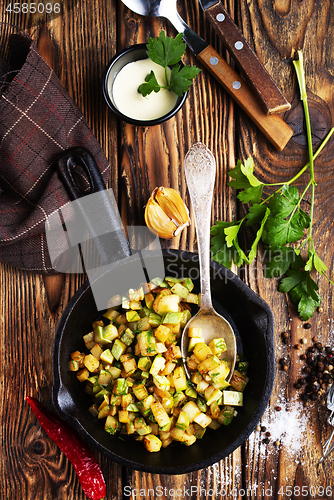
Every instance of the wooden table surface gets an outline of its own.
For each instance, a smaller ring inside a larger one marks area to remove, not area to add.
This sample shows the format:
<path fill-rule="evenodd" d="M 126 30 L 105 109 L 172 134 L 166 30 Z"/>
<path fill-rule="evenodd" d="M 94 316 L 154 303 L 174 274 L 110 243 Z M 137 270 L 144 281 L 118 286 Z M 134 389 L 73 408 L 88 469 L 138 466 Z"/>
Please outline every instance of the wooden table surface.
<path fill-rule="evenodd" d="M 1 20 L 15 24 L 28 31 L 36 42 L 40 52 L 53 68 L 66 89 L 81 109 L 111 164 L 111 185 L 117 198 L 124 222 L 129 225 L 143 224 L 143 207 L 155 186 L 170 186 L 178 190 L 189 205 L 182 165 L 186 152 L 197 140 L 205 143 L 215 155 L 218 169 L 211 221 L 230 220 L 242 212 L 233 190 L 227 186 L 229 170 L 234 167 L 238 158 L 254 157 L 257 175 L 267 182 L 290 178 L 307 160 L 302 112 L 292 62 L 296 49 L 303 48 L 315 145 L 333 126 L 331 111 L 334 106 L 334 3 L 330 0 L 222 0 L 293 107 L 283 117 L 296 132 L 282 153 L 277 151 L 272 146 L 204 69 L 196 79 L 184 108 L 172 119 L 161 126 L 141 128 L 119 122 L 106 105 L 101 92 L 101 79 L 106 64 L 117 51 L 135 42 L 144 42 L 164 29 L 171 35 L 176 36 L 173 27 L 164 18 L 148 19 L 135 14 L 123 6 L 120 0 L 63 0 L 64 14 L 58 18 L 5 12 L 10 2 L 2 0 L 0 4 Z M 25 402 L 26 394 L 40 398 L 45 405 L 50 406 L 52 381 L 51 357 L 55 330 L 64 309 L 70 298 L 84 281 L 84 277 L 65 275 L 45 277 L 0 264 L 1 294 L 1 336 L 0 403 L 1 413 L 0 498 L 6 500 L 33 499 L 62 499 L 79 500 L 85 498 L 72 466 L 41 428 Z M 293 413 L 285 425 L 296 433 L 293 443 L 283 437 L 279 445 L 263 443 L 264 434 L 256 430 L 247 441 L 224 460 L 200 471 L 185 475 L 165 476 L 128 470 L 96 453 L 106 479 L 108 499 L 138 498 L 156 499 L 203 498 L 221 499 L 332 498 L 334 453 L 320 465 L 321 445 L 332 430 L 326 423 L 328 413 L 325 408 L 313 404 L 302 411 L 302 424 L 296 426 Z M 325 344 L 333 342 L 333 290 L 325 278 L 318 279 L 323 302 L 323 313 L 316 312 L 310 322 L 312 327 L 306 330 L 285 296 L 277 291 L 277 281 L 264 279 L 262 251 L 251 267 L 238 270 L 242 279 L 270 305 L 274 314 L 277 364 L 274 391 L 263 421 L 273 415 L 275 406 L 296 400 L 298 391 L 294 386 L 302 367 L 298 351 L 293 347 L 302 337 L 310 344 L 314 335 Z M 320 254 L 329 268 L 329 276 L 334 279 L 332 236 L 334 212 L 333 192 L 334 144 L 332 140 L 315 163 L 317 186 L 314 238 Z M 222 45 L 204 18 L 197 0 L 178 0 L 178 10 L 193 29 L 225 56 Z M 193 225 L 169 244 L 174 248 L 197 250 Z M 289 370 L 280 371 L 278 360 L 283 357 L 289 360 Z M 283 346 L 281 336 L 284 331 L 291 331 L 291 341 Z M 196 62 L 188 50 L 184 61 Z"/>

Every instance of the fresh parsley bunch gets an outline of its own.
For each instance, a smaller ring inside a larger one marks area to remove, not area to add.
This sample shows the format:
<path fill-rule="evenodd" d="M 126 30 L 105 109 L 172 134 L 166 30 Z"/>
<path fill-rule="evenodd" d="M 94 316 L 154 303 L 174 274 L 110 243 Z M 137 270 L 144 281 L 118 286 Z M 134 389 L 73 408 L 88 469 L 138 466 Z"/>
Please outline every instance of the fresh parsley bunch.
<path fill-rule="evenodd" d="M 159 92 L 161 88 L 166 88 L 181 96 L 188 90 L 194 78 L 201 70 L 195 66 L 191 66 L 187 65 L 181 68 L 179 63 L 186 50 L 186 45 L 183 41 L 183 36 L 180 32 L 175 38 L 167 37 L 163 29 L 157 38 L 150 38 L 147 45 L 147 54 L 150 59 L 165 69 L 165 77 L 167 84 L 166 86 L 160 86 L 155 75 L 153 69 L 145 78 L 145 82 L 138 87 L 138 91 L 145 97 L 152 92 Z M 170 77 L 168 77 L 167 67 L 172 67 Z"/>
<path fill-rule="evenodd" d="M 312 235 L 312 230 L 316 183 L 315 179 L 313 162 L 328 141 L 334 130 L 330 131 L 315 154 L 313 155 L 303 64 L 302 54 L 299 50 L 299 60 L 294 62 L 304 108 L 310 160 L 292 179 L 285 183 L 266 184 L 257 179 L 254 173 L 254 162 L 250 156 L 243 164 L 238 160 L 236 167 L 228 173 L 234 179 L 227 184 L 239 191 L 237 197 L 242 203 L 249 204 L 249 209 L 246 215 L 240 220 L 229 222 L 218 221 L 211 229 L 211 250 L 214 259 L 230 269 L 232 262 L 238 266 L 251 263 L 256 258 L 258 245 L 261 240 L 266 247 L 267 259 L 264 275 L 268 278 L 281 278 L 278 290 L 284 293 L 289 293 L 291 301 L 298 306 L 298 312 L 301 319 L 305 321 L 312 317 L 321 300 L 318 290 L 318 286 L 311 276 L 313 270 L 325 276 L 328 269 L 317 253 L 315 247 Z M 249 251 L 245 252 L 240 246 L 238 238 L 242 225 L 257 227 L 255 238 Z M 310 178 L 301 195 L 296 186 L 291 185 L 309 168 Z M 311 190 L 311 205 L 309 214 L 302 210 L 301 203 L 308 190 Z M 269 196 L 262 201 L 262 194 L 264 186 L 280 186 Z M 307 246 L 306 259 L 301 256 L 303 246 Z"/>

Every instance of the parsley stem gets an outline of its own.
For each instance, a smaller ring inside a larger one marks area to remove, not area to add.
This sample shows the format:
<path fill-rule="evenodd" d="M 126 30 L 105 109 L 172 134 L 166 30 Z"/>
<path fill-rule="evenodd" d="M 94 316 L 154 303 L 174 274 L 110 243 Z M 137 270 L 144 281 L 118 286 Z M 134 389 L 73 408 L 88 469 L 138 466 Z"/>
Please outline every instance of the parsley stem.
<path fill-rule="evenodd" d="M 312 137 L 310 120 L 308 104 L 307 98 L 307 94 L 304 69 L 303 62 L 303 55 L 301 50 L 298 50 L 298 60 L 293 62 L 295 69 L 299 86 L 300 92 L 300 98 L 303 103 L 307 139 L 309 155 L 310 172 L 311 182 L 315 183 L 314 169 L 313 158 L 313 152 Z"/>
<path fill-rule="evenodd" d="M 313 182 L 312 181 L 311 198 L 310 217 L 309 236 L 308 234 L 309 244 L 309 250 L 311 245 L 312 239 L 312 230 L 313 220 L 314 208 L 315 190 L 315 183 Z"/>
<path fill-rule="evenodd" d="M 325 146 L 329 140 L 334 131 L 334 126 L 329 132 L 313 156 L 312 154 L 313 161 L 315 160 Z M 310 160 L 294 177 L 287 182 L 285 184 L 289 185 L 299 178 L 307 169 L 310 165 Z"/>

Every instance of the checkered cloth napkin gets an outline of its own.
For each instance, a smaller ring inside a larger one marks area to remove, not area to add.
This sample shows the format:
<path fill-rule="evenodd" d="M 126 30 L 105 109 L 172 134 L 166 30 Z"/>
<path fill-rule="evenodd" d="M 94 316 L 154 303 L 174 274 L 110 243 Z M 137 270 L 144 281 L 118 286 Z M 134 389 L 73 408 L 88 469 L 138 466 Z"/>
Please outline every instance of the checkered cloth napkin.
<path fill-rule="evenodd" d="M 69 198 L 56 172 L 54 161 L 65 149 L 75 146 L 84 146 L 92 153 L 106 182 L 109 174 L 108 161 L 79 109 L 64 89 L 54 73 L 39 54 L 33 41 L 24 34 L 15 34 L 10 37 L 11 60 L 9 68 L 0 60 L 0 261 L 19 268 L 43 274 L 54 274 L 48 251 L 44 227 L 47 216 L 68 202 Z"/>

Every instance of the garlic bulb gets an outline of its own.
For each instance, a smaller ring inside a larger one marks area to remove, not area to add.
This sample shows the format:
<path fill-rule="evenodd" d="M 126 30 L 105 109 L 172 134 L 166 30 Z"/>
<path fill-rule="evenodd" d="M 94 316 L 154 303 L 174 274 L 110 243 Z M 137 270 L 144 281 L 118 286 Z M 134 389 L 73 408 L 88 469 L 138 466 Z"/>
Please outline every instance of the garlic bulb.
<path fill-rule="evenodd" d="M 144 215 L 146 224 L 150 230 L 161 238 L 170 239 L 178 235 L 184 227 L 188 226 L 190 223 L 188 210 L 179 194 L 172 188 L 159 187 L 154 189 L 146 205 Z"/>

